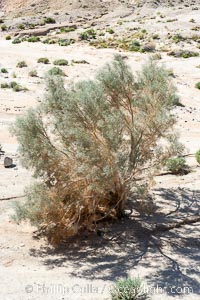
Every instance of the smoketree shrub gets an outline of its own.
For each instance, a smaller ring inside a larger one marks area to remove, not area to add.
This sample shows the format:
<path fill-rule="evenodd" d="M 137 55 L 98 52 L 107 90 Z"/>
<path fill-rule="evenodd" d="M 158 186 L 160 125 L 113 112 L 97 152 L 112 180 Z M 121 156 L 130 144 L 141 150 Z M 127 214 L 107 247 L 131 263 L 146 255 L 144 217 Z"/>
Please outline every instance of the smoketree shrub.
<path fill-rule="evenodd" d="M 18 119 L 12 130 L 17 137 L 20 147 L 20 152 L 23 158 L 22 162 L 25 167 L 34 171 L 34 176 L 39 179 L 35 185 L 29 188 L 26 202 L 17 206 L 17 216 L 19 220 L 28 219 L 32 224 L 36 225 L 53 245 L 68 237 L 75 235 L 83 230 L 95 230 L 100 222 L 114 220 L 122 217 L 128 200 L 138 189 L 139 185 L 150 183 L 153 176 L 169 157 L 183 151 L 182 146 L 178 142 L 176 136 L 172 130 L 175 120 L 171 113 L 176 97 L 174 88 L 165 69 L 156 65 L 154 61 L 149 61 L 138 75 L 134 76 L 129 68 L 120 56 L 116 56 L 112 63 L 105 66 L 99 73 L 94 80 L 83 81 L 75 84 L 71 83 L 66 90 L 62 78 L 58 76 L 49 76 L 47 80 L 48 93 L 44 102 L 38 108 L 29 110 L 26 115 Z"/>
<path fill-rule="evenodd" d="M 142 280 L 138 277 L 139 278 L 129 278 L 122 280 L 117 281 L 114 286 L 111 290 L 111 300 L 132 300 L 147 299 L 146 295 L 143 291 L 143 284 Z"/>

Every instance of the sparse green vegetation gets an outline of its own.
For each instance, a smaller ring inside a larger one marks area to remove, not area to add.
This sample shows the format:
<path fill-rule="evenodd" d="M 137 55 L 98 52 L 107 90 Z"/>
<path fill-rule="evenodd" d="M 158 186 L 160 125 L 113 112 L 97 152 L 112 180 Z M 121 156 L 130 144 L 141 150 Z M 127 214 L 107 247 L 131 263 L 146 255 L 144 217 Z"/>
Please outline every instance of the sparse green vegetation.
<path fill-rule="evenodd" d="M 76 42 L 75 41 L 74 39 L 59 39 L 58 44 L 61 46 L 68 46 Z"/>
<path fill-rule="evenodd" d="M 38 63 L 49 64 L 50 63 L 49 59 L 45 57 L 42 57 L 38 59 L 37 62 Z"/>
<path fill-rule="evenodd" d="M 27 67 L 27 63 L 25 61 L 21 61 L 19 62 L 18 62 L 16 67 L 21 68 Z"/>
<path fill-rule="evenodd" d="M 200 82 L 197 82 L 195 85 L 196 88 L 199 89 L 200 89 Z"/>
<path fill-rule="evenodd" d="M 139 41 L 135 40 L 136 41 L 131 42 L 129 46 L 129 50 L 132 51 L 136 52 L 140 51 L 140 48 L 141 46 Z"/>
<path fill-rule="evenodd" d="M 37 76 L 37 71 L 36 70 L 32 70 L 29 72 L 29 76 L 32 77 L 37 77 L 38 75 Z"/>
<path fill-rule="evenodd" d="M 85 31 L 80 34 L 80 39 L 83 40 L 88 40 L 95 39 L 96 37 L 96 33 L 94 29 L 89 29 Z"/>
<path fill-rule="evenodd" d="M 7 26 L 4 24 L 2 24 L 1 27 L 1 31 L 6 31 L 7 30 Z"/>
<path fill-rule="evenodd" d="M 44 23 L 49 24 L 55 24 L 56 22 L 57 21 L 53 18 L 51 17 L 47 17 L 44 19 Z M 41 25 L 41 24 L 40 23 L 40 25 Z"/>
<path fill-rule="evenodd" d="M 42 43 L 47 44 L 55 44 L 58 42 L 56 40 L 49 38 L 48 38 L 44 40 L 43 39 Z"/>
<path fill-rule="evenodd" d="M 7 40 L 11 40 L 11 36 L 9 35 L 4 38 Z"/>
<path fill-rule="evenodd" d="M 13 87 L 13 91 L 18 92 L 23 91 L 27 91 L 27 88 L 25 88 L 18 84 L 17 84 Z"/>
<path fill-rule="evenodd" d="M 117 281 L 114 286 L 111 290 L 111 299 L 114 300 L 136 300 L 143 299 L 143 300 L 147 299 L 146 295 L 143 291 L 143 283 L 141 279 L 139 278 L 128 278 L 126 279 Z"/>
<path fill-rule="evenodd" d="M 36 36 L 32 36 L 28 38 L 27 39 L 28 42 L 34 42 L 32 43 L 36 42 L 39 42 L 40 41 L 40 37 Z"/>
<path fill-rule="evenodd" d="M 16 38 L 11 42 L 14 44 L 18 44 L 22 42 L 21 39 L 17 38 Z"/>
<path fill-rule="evenodd" d="M 10 88 L 9 84 L 5 83 L 1 83 L 1 88 L 4 89 Z"/>
<path fill-rule="evenodd" d="M 89 62 L 85 60 L 72 60 L 72 63 L 79 64 L 89 64 Z"/>
<path fill-rule="evenodd" d="M 64 66 L 68 65 L 68 61 L 65 59 L 60 59 L 56 60 L 52 63 L 55 65 Z"/>
<path fill-rule="evenodd" d="M 19 24 L 17 27 L 18 29 L 23 30 L 25 29 L 25 25 L 23 24 Z"/>
<path fill-rule="evenodd" d="M 76 27 L 63 27 L 60 29 L 60 33 L 65 33 L 72 32 L 76 30 Z"/>
<path fill-rule="evenodd" d="M 54 67 L 48 71 L 49 76 L 50 75 L 57 76 L 66 76 L 66 75 L 63 70 L 58 67 Z"/>
<path fill-rule="evenodd" d="M 176 175 L 177 174 L 184 174 L 186 167 L 186 160 L 182 157 L 173 157 L 175 158 L 171 158 L 166 161 L 166 164 L 167 170 L 171 172 L 171 173 Z"/>
<path fill-rule="evenodd" d="M 196 161 L 197 161 L 199 165 L 200 163 L 200 150 L 198 150 L 195 154 Z"/>
<path fill-rule="evenodd" d="M 2 68 L 1 71 L 1 73 L 8 73 L 7 69 L 6 68 Z"/>
<path fill-rule="evenodd" d="M 110 34 L 114 34 L 114 30 L 111 28 L 109 28 L 105 31 L 108 32 Z"/>

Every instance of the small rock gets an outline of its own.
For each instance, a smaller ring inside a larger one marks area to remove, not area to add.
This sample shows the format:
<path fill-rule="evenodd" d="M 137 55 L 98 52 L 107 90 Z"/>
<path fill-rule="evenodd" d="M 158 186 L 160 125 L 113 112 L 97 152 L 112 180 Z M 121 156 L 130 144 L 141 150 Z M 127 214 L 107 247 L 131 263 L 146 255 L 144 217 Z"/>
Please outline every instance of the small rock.
<path fill-rule="evenodd" d="M 13 165 L 13 159 L 9 157 L 5 157 L 4 160 L 4 167 L 7 168 L 14 166 Z"/>

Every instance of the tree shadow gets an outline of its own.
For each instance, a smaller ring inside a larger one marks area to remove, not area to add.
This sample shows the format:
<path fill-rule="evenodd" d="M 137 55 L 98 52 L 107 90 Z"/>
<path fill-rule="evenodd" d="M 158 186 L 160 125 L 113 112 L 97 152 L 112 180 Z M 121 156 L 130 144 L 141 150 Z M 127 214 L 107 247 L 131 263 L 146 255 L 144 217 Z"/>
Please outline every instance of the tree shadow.
<path fill-rule="evenodd" d="M 41 247 L 39 250 L 31 249 L 29 253 L 33 256 L 40 257 L 47 268 L 66 268 L 70 265 L 74 271 L 69 274 L 77 277 L 89 279 L 100 279 L 109 281 L 113 281 L 120 278 L 125 278 L 131 274 L 137 275 L 146 280 L 149 285 L 153 287 L 159 287 L 165 290 L 169 296 L 173 297 L 182 293 L 184 288 L 188 287 L 187 293 L 200 294 L 200 284 L 199 280 L 200 270 L 198 264 L 200 260 L 200 242 L 198 238 L 200 223 L 196 223 L 184 226 L 167 231 L 155 231 L 155 225 L 160 223 L 165 224 L 186 218 L 186 217 L 199 214 L 199 209 L 200 191 L 195 192 L 187 190 L 173 190 L 162 189 L 154 191 L 159 203 L 155 214 L 142 219 L 139 215 L 130 215 L 101 229 L 97 234 L 83 234 L 79 237 L 73 238 L 64 242 L 56 249 L 48 245 Z"/>

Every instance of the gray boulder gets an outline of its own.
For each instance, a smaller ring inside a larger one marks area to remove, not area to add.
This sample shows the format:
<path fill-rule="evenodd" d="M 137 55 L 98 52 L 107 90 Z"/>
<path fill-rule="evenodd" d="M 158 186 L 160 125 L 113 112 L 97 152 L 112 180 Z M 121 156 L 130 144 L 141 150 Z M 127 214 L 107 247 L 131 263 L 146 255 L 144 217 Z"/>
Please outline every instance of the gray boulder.
<path fill-rule="evenodd" d="M 7 168 L 14 166 L 13 165 L 13 159 L 9 157 L 5 157 L 4 160 L 4 167 Z"/>

